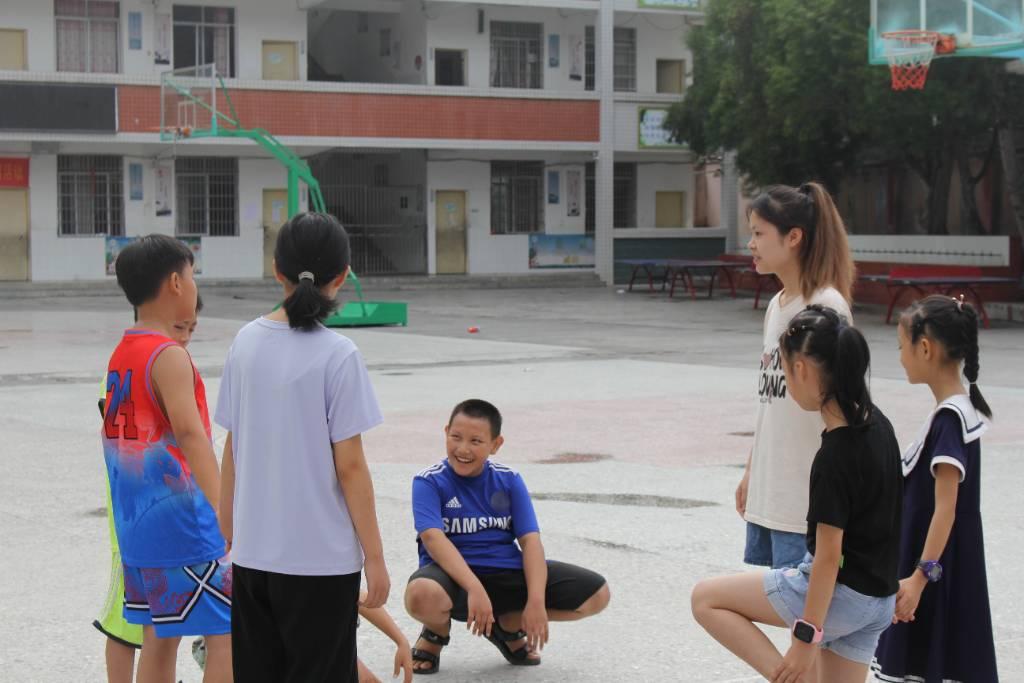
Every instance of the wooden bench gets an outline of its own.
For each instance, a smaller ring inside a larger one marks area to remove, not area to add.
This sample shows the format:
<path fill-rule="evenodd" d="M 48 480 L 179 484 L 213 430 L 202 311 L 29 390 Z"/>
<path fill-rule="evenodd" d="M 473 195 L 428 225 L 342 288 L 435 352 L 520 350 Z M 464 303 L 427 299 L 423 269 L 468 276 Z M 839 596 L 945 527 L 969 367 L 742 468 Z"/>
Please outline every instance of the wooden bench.
<path fill-rule="evenodd" d="M 862 281 L 886 284 L 889 294 L 889 301 L 885 322 L 890 323 L 896 305 L 905 292 L 912 291 L 922 298 L 931 294 L 951 295 L 961 293 L 968 295 L 977 306 L 984 328 L 990 327 L 990 320 L 984 305 L 984 300 L 976 288 L 985 285 L 997 285 L 1016 284 L 1018 280 L 1012 277 L 986 276 L 981 268 L 968 266 L 944 266 L 925 265 L 921 266 L 903 266 L 892 268 L 888 275 L 868 275 L 860 277 Z"/>

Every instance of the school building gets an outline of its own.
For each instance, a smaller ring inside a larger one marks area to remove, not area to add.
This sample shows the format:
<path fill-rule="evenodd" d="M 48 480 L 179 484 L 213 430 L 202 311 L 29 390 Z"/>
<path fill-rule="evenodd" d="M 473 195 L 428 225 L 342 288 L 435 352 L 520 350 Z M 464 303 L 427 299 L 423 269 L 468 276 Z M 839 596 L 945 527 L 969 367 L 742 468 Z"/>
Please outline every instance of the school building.
<path fill-rule="evenodd" d="M 673 141 L 662 124 L 670 106 L 684 96 L 693 75 L 685 35 L 702 17 L 699 0 L 219 0 L 4 0 L 0 33 L 0 279 L 44 281 L 92 280 L 110 277 L 110 262 L 128 237 L 155 232 L 177 235 L 193 246 L 207 278 L 257 278 L 267 275 L 276 231 L 286 216 L 286 169 L 251 141 L 219 137 L 161 141 L 161 119 L 160 73 L 213 63 L 231 97 L 215 103 L 249 128 L 264 128 L 308 162 L 321 185 L 329 212 L 337 214 L 352 236 L 354 269 L 361 274 L 536 274 L 588 268 L 610 282 L 614 260 L 639 255 L 713 256 L 737 245 L 737 234 L 720 226 L 722 186 L 735 198 L 735 173 L 698 166 L 685 145 Z M 736 215 L 735 199 L 725 213 Z"/>

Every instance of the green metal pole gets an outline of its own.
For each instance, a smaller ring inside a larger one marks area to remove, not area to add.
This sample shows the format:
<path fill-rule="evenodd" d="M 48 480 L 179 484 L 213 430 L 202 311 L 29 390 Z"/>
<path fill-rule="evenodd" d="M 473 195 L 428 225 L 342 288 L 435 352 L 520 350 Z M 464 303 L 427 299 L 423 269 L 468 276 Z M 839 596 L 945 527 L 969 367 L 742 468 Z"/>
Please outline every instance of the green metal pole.
<path fill-rule="evenodd" d="M 299 213 L 298 177 L 296 171 L 292 168 L 288 168 L 288 215 L 290 219 Z"/>

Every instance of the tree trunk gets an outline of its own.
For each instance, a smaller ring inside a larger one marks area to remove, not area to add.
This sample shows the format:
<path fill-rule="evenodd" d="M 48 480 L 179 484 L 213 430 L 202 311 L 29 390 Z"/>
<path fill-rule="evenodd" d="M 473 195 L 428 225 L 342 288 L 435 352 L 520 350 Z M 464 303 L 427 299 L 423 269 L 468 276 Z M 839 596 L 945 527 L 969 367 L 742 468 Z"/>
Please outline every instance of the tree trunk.
<path fill-rule="evenodd" d="M 1020 236 L 1024 238 L 1024 183 L 1021 178 L 1017 162 L 1017 153 L 1013 129 L 1008 124 L 1000 127 L 998 133 L 1000 154 L 1003 170 L 1003 188 L 1010 201 L 1012 209 L 1010 217 L 1010 221 Z"/>
<path fill-rule="evenodd" d="M 977 185 L 974 181 L 970 165 L 967 145 L 957 145 L 956 160 L 960 184 L 962 202 L 968 218 L 968 224 L 961 234 L 984 234 L 984 229 L 977 204 L 976 189 Z"/>

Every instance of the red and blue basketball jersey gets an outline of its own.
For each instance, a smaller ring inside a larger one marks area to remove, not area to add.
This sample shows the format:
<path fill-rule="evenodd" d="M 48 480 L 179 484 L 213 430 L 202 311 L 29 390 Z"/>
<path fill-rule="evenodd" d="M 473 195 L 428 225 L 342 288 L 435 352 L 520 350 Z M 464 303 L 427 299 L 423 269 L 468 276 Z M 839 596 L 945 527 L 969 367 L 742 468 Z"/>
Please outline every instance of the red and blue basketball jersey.
<path fill-rule="evenodd" d="M 177 342 L 153 332 L 131 329 L 126 332 L 110 359 L 106 383 L 107 392 L 102 438 L 111 491 L 115 526 L 123 561 L 127 566 L 152 568 L 185 566 L 218 559 L 225 553 L 225 542 L 219 529 L 215 512 L 196 482 L 184 455 L 178 446 L 168 421 L 154 394 L 150 376 L 153 363 L 160 353 Z M 195 370 L 195 397 L 208 437 L 211 433 L 204 384 Z"/>

